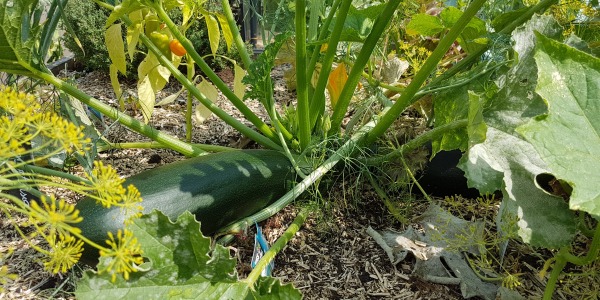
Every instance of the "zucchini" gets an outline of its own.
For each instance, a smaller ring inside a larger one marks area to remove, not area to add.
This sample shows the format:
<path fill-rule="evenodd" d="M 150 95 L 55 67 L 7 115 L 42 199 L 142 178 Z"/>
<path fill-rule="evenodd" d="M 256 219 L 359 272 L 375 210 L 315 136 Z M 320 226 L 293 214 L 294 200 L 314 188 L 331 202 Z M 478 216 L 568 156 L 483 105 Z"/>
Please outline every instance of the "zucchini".
<path fill-rule="evenodd" d="M 291 163 L 283 153 L 270 150 L 240 150 L 216 153 L 193 158 L 158 167 L 127 178 L 124 186 L 132 184 L 138 188 L 143 199 L 142 204 L 144 213 L 149 213 L 155 209 L 159 210 L 173 221 L 186 210 L 192 212 L 201 223 L 201 230 L 206 236 L 225 226 L 259 211 L 285 194 L 290 188 L 295 177 Z M 84 220 L 77 224 L 83 235 L 95 242 L 103 244 L 109 231 L 116 233 L 118 229 L 122 229 L 125 217 L 118 207 L 104 208 L 93 199 L 84 197 L 76 206 Z"/>

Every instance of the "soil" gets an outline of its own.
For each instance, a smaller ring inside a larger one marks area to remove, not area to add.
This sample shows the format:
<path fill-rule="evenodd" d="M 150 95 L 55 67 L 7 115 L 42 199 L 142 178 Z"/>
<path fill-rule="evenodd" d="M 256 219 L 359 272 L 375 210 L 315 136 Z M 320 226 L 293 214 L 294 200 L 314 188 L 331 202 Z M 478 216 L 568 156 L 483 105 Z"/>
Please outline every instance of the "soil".
<path fill-rule="evenodd" d="M 311 215 L 303 227 L 285 249 L 277 255 L 273 275 L 287 283 L 293 283 L 303 294 L 306 299 L 462 299 L 459 287 L 455 285 L 441 285 L 424 281 L 412 275 L 414 258 L 410 257 L 396 265 L 392 264 L 383 249 L 364 231 L 370 226 L 376 229 L 391 229 L 400 232 L 407 228 L 392 218 L 371 187 L 353 174 L 343 176 L 338 171 L 323 182 L 319 201 L 322 213 Z M 4 215 L 0 221 L 0 253 L 5 253 L 8 248 L 16 249 L 6 260 L 10 272 L 18 274 L 19 278 L 7 285 L 7 290 L 0 294 L 0 299 L 38 299 L 47 298 L 60 299 L 73 298 L 74 282 L 81 271 L 78 267 L 66 274 L 52 275 L 44 271 L 39 255 L 21 239 Z M 101 153 L 97 158 L 113 165 L 120 174 L 125 177 L 184 158 L 176 152 L 162 149 L 128 149 L 124 150 L 112 150 Z M 242 137 L 232 128 L 217 118 L 213 117 L 201 124 L 194 122 L 193 142 L 247 148 L 257 146 Z M 510 243 L 508 254 L 515 259 L 528 258 L 527 268 L 523 267 L 522 285 L 517 289 L 528 298 L 540 298 L 544 285 L 537 277 L 543 259 L 526 253 L 535 253 L 529 248 L 517 243 Z M 177 102 L 157 108 L 150 122 L 159 129 L 183 139 L 185 135 L 183 113 L 185 106 L 183 94 Z M 88 94 L 112 105 L 117 105 L 107 76 L 101 73 L 71 73 L 62 75 L 77 79 L 78 87 Z M 310 199 L 311 194 L 307 193 L 300 200 L 261 224 L 269 242 L 274 242 L 295 216 L 301 203 Z M 238 259 L 238 271 L 241 278 L 249 273 L 253 246 L 253 229 L 249 229 L 247 236 L 238 239 L 231 246 L 232 252 Z M 106 120 L 104 134 L 112 142 L 148 140 Z M 291 103 L 295 95 L 286 89 L 282 81 L 278 80 L 275 87 L 277 100 L 283 103 Z M 241 115 L 222 98 L 218 106 L 240 119 Z M 414 216 L 426 207 L 424 200 L 415 200 L 412 208 Z M 66 199 L 76 201 L 77 197 L 67 191 L 51 190 Z M 265 115 L 258 102 L 249 100 L 248 105 L 261 116 Z M 226 70 L 218 74 L 227 82 L 232 82 L 232 73 Z M 176 86 L 170 86 L 156 98 L 162 98 L 177 90 Z M 123 86 L 125 91 L 135 96 L 135 84 Z M 130 113 L 141 120 L 140 112 L 129 109 Z M 410 195 L 404 192 L 403 197 L 415 199 L 418 194 Z M 273 77 L 281 79 L 281 70 L 277 70 Z M 443 200 L 433 199 L 443 204 Z"/>

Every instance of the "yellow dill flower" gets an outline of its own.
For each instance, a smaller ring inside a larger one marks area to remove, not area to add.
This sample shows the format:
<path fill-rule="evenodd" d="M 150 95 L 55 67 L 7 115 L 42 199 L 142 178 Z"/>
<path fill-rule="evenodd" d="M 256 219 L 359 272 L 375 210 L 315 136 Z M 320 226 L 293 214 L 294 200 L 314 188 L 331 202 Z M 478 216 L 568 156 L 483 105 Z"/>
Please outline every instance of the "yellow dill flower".
<path fill-rule="evenodd" d="M 16 280 L 18 276 L 9 272 L 8 268 L 4 263 L 4 258 L 5 256 L 9 256 L 13 253 L 13 249 L 9 248 L 7 252 L 8 253 L 0 253 L 0 293 L 4 291 L 3 287 L 7 285 L 10 281 Z"/>
<path fill-rule="evenodd" d="M 79 127 L 61 117 L 53 112 L 48 112 L 39 114 L 40 117 L 30 122 L 31 131 L 35 131 L 35 134 L 40 134 L 45 137 L 50 141 L 51 146 L 63 149 L 69 152 L 76 150 L 78 151 L 83 150 L 85 144 L 90 142 L 90 140 L 86 138 L 83 132 L 83 127 Z"/>
<path fill-rule="evenodd" d="M 63 237 L 70 235 L 69 231 L 76 233 L 80 233 L 82 231 L 78 228 L 70 226 L 79 222 L 83 219 L 79 215 L 79 211 L 75 209 L 74 205 L 68 203 L 62 199 L 58 200 L 52 195 L 49 197 L 43 196 L 40 200 L 44 207 L 40 207 L 38 203 L 34 201 L 31 204 L 30 222 L 37 225 L 36 227 L 40 225 L 39 229 L 42 233 L 48 230 L 50 236 L 57 234 Z"/>
<path fill-rule="evenodd" d="M 58 236 L 58 241 L 51 242 L 51 249 L 48 254 L 48 260 L 43 263 L 46 270 L 53 273 L 66 272 L 72 268 L 74 264 L 78 262 L 83 252 L 83 242 L 70 235 L 65 236 Z"/>
<path fill-rule="evenodd" d="M 27 151 L 25 147 L 23 147 L 24 143 L 22 142 L 29 140 L 26 128 L 21 123 L 10 120 L 7 116 L 0 116 L 0 159 L 6 159 L 22 155 Z"/>
<path fill-rule="evenodd" d="M 119 203 L 126 192 L 122 185 L 125 180 L 120 177 L 112 166 L 106 165 L 99 161 L 95 161 L 93 170 L 91 176 L 87 176 L 91 184 L 90 187 L 97 195 L 96 199 L 105 207 L 108 208 Z"/>
<path fill-rule="evenodd" d="M 141 195 L 138 189 L 133 185 L 129 185 L 126 192 L 121 199 L 121 203 L 119 205 L 122 211 L 127 217 L 125 223 L 126 225 L 131 223 L 135 218 L 139 218 L 142 214 L 143 207 L 139 204 L 142 200 Z"/>
<path fill-rule="evenodd" d="M 22 92 L 19 92 L 9 87 L 0 88 L 0 109 L 6 113 L 11 115 L 18 119 L 28 119 L 35 118 L 35 112 L 39 111 L 41 106 L 35 99 L 33 96 Z"/>
<path fill-rule="evenodd" d="M 106 272 L 110 273 L 112 275 L 111 279 L 114 283 L 117 274 L 122 274 L 125 280 L 129 280 L 129 274 L 137 271 L 136 266 L 143 263 L 142 252 L 140 245 L 131 231 L 127 230 L 122 231 L 118 229 L 116 241 L 113 235 L 110 231 L 108 234 L 109 239 L 105 241 L 111 248 L 100 250 L 100 257 L 108 258 L 98 265 L 98 270 L 99 274 Z"/>

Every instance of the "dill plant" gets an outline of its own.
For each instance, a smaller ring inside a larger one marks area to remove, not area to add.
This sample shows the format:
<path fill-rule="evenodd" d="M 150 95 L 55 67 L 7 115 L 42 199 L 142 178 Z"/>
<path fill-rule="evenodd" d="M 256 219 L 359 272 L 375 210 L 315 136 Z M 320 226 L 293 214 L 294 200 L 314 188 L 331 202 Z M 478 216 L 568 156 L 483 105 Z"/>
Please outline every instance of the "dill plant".
<path fill-rule="evenodd" d="M 37 187 L 63 187 L 84 196 L 93 198 L 105 207 L 117 206 L 132 219 L 141 215 L 141 197 L 139 191 L 132 185 L 124 187 L 123 180 L 111 166 L 96 162 L 92 171 L 83 178 L 78 176 L 60 171 L 37 167 L 51 157 L 62 152 L 70 153 L 87 151 L 90 141 L 83 133 L 83 128 L 76 126 L 52 111 L 45 111 L 32 95 L 26 94 L 9 87 L 0 87 L 0 209 L 28 245 L 45 256 L 43 263 L 45 270 L 54 273 L 64 273 L 71 269 L 80 259 L 86 245 L 98 249 L 101 255 L 101 262 L 98 266 L 98 272 L 112 274 L 113 282 L 120 273 L 126 280 L 131 272 L 136 272 L 136 266 L 142 263 L 141 251 L 138 241 L 129 230 L 120 231 L 115 235 L 109 232 L 106 246 L 95 243 L 86 238 L 76 226 L 82 219 L 75 205 L 53 195 L 47 195 L 38 191 Z M 10 273 L 6 266 L 0 266 L 0 287 L 14 279 L 16 275 Z M 36 196 L 40 200 L 28 201 L 7 192 L 16 189 L 24 190 Z M 19 224 L 16 219 L 17 214 L 27 217 L 25 224 Z M 30 233 L 26 233 L 20 228 L 24 225 L 33 229 Z M 42 239 L 43 243 L 36 243 L 33 239 Z M 36 138 L 43 142 L 32 143 Z"/>

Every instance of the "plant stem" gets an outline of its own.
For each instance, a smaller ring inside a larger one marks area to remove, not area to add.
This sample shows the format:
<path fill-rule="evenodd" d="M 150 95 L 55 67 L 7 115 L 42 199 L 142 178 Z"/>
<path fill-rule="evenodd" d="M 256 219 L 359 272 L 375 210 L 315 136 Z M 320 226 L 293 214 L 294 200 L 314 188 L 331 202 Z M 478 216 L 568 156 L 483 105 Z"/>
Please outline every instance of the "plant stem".
<path fill-rule="evenodd" d="M 298 137 L 301 149 L 303 150 L 307 148 L 310 143 L 311 135 L 310 117 L 309 112 L 308 88 L 309 80 L 307 80 L 306 67 L 307 62 L 306 51 L 306 0 L 296 0 L 295 26 L 296 56 L 296 79 L 297 83 L 296 87 L 297 97 L 297 115 Z"/>
<path fill-rule="evenodd" d="M 235 45 L 242 60 L 243 65 L 247 71 L 252 61 L 247 51 L 246 46 L 241 36 L 234 17 L 228 0 L 221 0 L 221 5 L 228 24 L 231 32 L 233 36 L 233 40 Z"/>
<path fill-rule="evenodd" d="M 322 62 L 322 66 L 310 105 L 311 127 L 312 128 L 320 116 L 322 116 L 325 110 L 325 90 L 337 49 L 341 34 L 343 30 L 346 17 L 348 13 L 351 2 L 350 0 L 343 0 L 337 11 L 337 16 L 332 33 L 328 41 L 328 48 Z M 315 58 L 315 64 L 319 51 L 315 49 L 315 52 L 312 57 Z M 311 62 L 312 71 L 309 74 L 311 77 L 315 67 L 312 61 Z M 332 11 L 330 15 L 334 15 Z M 327 30 L 325 27 L 323 31 Z"/>
<path fill-rule="evenodd" d="M 388 210 L 397 220 L 403 224 L 409 224 L 409 220 L 403 215 L 390 199 L 383 189 L 380 186 L 374 178 L 375 177 L 368 171 L 367 176 L 372 186 L 377 194 L 382 200 L 384 204 Z M 393 262 L 393 259 L 390 260 Z"/>
<path fill-rule="evenodd" d="M 223 94 L 244 116 L 252 124 L 267 137 L 273 142 L 269 144 L 278 143 L 277 137 L 270 127 L 263 122 L 253 111 L 248 108 L 242 100 L 238 98 L 235 94 L 216 74 L 196 51 L 190 41 L 178 30 L 177 26 L 169 17 L 161 5 L 154 5 L 157 15 L 166 25 L 174 36 L 183 46 L 196 64 L 200 69 L 209 79 Z M 160 51 L 156 52 L 152 51 L 158 56 L 162 65 L 168 68 L 175 77 L 177 77 L 174 71 L 165 64 L 169 60 L 161 58 Z M 244 135 L 266 146 L 264 139 L 255 134 Z M 147 38 L 144 34 L 140 34 L 140 38 L 145 45 L 148 46 L 146 42 Z M 189 90 L 191 90 L 180 78 L 176 78 Z M 239 126 L 235 126 L 223 117 L 219 117 L 234 127 Z M 194 94 L 194 96 L 202 102 L 201 98 Z M 270 145 L 269 148 L 280 148 Z M 217 116 L 217 112 L 211 109 Z M 128 18 L 122 17 L 123 21 Z M 243 131 L 238 129 L 242 134 Z M 244 131 L 249 131 L 244 128 Z"/>
<path fill-rule="evenodd" d="M 154 142 L 131 142 L 127 143 L 113 143 L 98 145 L 97 152 L 101 152 L 114 149 L 163 149 L 168 147 L 162 144 Z M 222 146 L 215 145 L 199 144 L 190 144 L 197 148 L 207 152 L 216 152 L 235 151 L 239 150 L 239 149 Z"/>
<path fill-rule="evenodd" d="M 544 300 L 551 300 L 559 277 L 567 263 L 571 263 L 580 266 L 588 265 L 596 260 L 600 251 L 600 224 L 598 224 L 595 229 L 591 244 L 586 255 L 582 257 L 575 256 L 568 251 L 572 248 L 569 246 L 563 247 L 555 256 L 555 262 L 544 292 Z"/>
<path fill-rule="evenodd" d="M 393 160 L 422 146 L 428 142 L 439 138 L 443 135 L 455 130 L 468 126 L 468 119 L 461 119 L 436 127 L 416 137 L 405 144 L 402 145 L 394 151 L 381 156 L 366 158 L 361 161 L 363 163 L 370 166 L 377 166 Z"/>
<path fill-rule="evenodd" d="M 551 300 L 559 277 L 567 263 L 566 259 L 560 255 L 563 252 L 568 251 L 568 247 L 564 247 L 566 248 L 561 249 L 559 253 L 556 254 L 556 259 L 551 273 L 547 282 L 543 297 L 543 300 Z"/>
<path fill-rule="evenodd" d="M 367 37 L 357 58 L 351 70 L 345 85 L 341 93 L 331 118 L 331 126 L 330 135 L 335 135 L 340 129 L 341 124 L 357 85 L 361 77 L 363 69 L 369 60 L 374 49 L 380 37 L 392 18 L 401 0 L 390 0 L 381 14 L 376 20 L 370 33 Z"/>
<path fill-rule="evenodd" d="M 191 144 L 192 136 L 192 121 L 193 99 L 191 93 L 187 93 L 186 106 L 185 118 L 186 122 L 186 141 Z M 187 79 L 191 82 L 193 82 L 193 78 L 195 74 L 195 70 L 193 61 L 190 55 L 186 54 L 185 56 L 187 59 L 186 63 Z"/>
<path fill-rule="evenodd" d="M 436 48 L 428 58 L 401 95 L 387 113 L 382 116 L 380 121 L 366 137 L 366 144 L 371 144 L 385 132 L 394 121 L 407 107 L 413 103 L 413 98 L 423 84 L 435 70 L 439 61 L 441 60 L 447 51 L 452 45 L 458 36 L 484 3 L 487 0 L 474 0 L 465 11 L 449 31 L 440 41 Z"/>
<path fill-rule="evenodd" d="M 28 172 L 63 178 L 67 179 L 74 182 L 88 184 L 92 184 L 88 180 L 72 174 L 60 171 L 36 166 L 32 165 L 24 165 L 18 168 L 19 169 Z"/>
<path fill-rule="evenodd" d="M 71 85 L 63 81 L 51 74 L 40 72 L 35 70 L 36 76 L 55 86 L 59 89 L 74 97 L 83 103 L 95 109 L 104 115 L 112 119 L 117 121 L 130 129 L 164 145 L 186 156 L 191 157 L 206 154 L 203 150 L 188 144 L 172 136 L 162 132 L 129 116 L 106 104 L 88 95 Z"/>
<path fill-rule="evenodd" d="M 307 208 L 303 208 L 283 234 L 276 241 L 271 247 L 263 256 L 245 280 L 249 287 L 253 287 L 256 282 L 261 275 L 262 270 L 275 258 L 276 254 L 280 252 L 294 236 L 300 228 L 306 219 L 309 214 L 309 210 Z"/>

